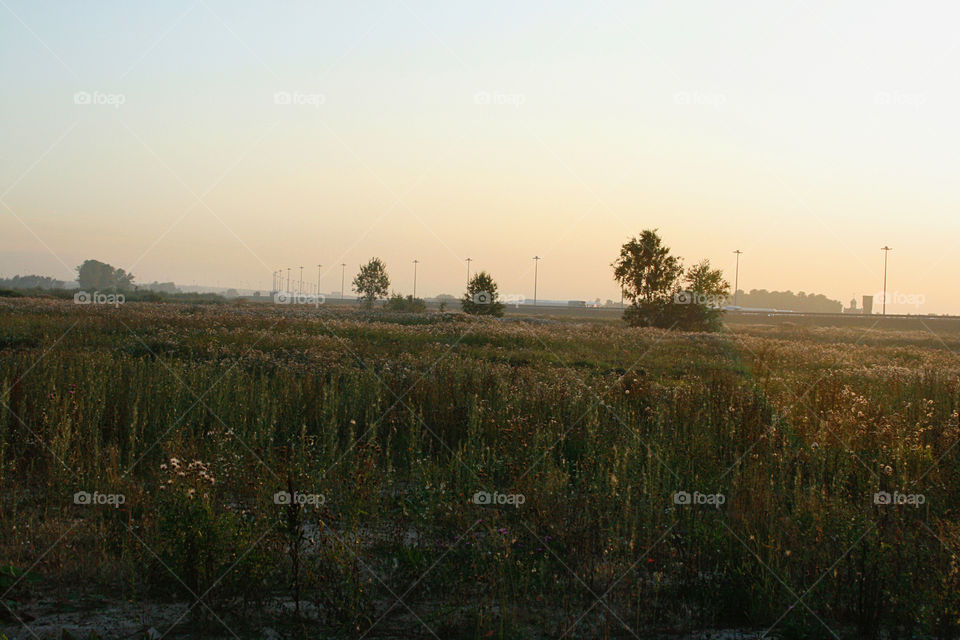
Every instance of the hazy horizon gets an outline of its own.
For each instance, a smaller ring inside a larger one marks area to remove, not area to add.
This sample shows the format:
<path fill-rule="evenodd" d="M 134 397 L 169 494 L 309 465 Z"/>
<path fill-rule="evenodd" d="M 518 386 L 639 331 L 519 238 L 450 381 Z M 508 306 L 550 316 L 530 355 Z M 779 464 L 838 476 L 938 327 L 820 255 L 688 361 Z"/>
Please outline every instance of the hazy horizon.
<path fill-rule="evenodd" d="M 4 217 L 0 273 L 73 278 L 73 267 L 90 257 L 133 271 L 139 283 L 159 281 L 266 290 L 273 270 L 303 267 L 310 283 L 323 263 L 322 292 L 339 290 L 341 262 L 347 264 L 347 288 L 360 263 L 379 255 L 389 268 L 394 290 L 410 294 L 418 258 L 417 294 L 462 293 L 467 259 L 495 276 L 502 292 L 533 296 L 533 255 L 540 255 L 538 298 L 620 300 L 610 265 L 626 239 L 652 227 L 688 266 L 706 257 L 734 283 L 734 249 L 742 249 L 739 288 L 817 292 L 845 303 L 883 288 L 883 245 L 890 245 L 888 292 L 923 297 L 923 306 L 889 303 L 890 313 L 960 313 L 960 300 L 948 274 L 960 265 L 950 240 L 957 228 L 958 131 L 953 123 L 960 98 L 955 5 L 798 2 L 789 6 L 644 3 L 431 6 L 421 2 L 373 3 L 355 6 L 263 3 L 244 7 L 211 0 L 136 7 L 114 1 L 81 5 L 0 0 L 0 72 L 5 88 L 0 110 L 0 206 Z"/>

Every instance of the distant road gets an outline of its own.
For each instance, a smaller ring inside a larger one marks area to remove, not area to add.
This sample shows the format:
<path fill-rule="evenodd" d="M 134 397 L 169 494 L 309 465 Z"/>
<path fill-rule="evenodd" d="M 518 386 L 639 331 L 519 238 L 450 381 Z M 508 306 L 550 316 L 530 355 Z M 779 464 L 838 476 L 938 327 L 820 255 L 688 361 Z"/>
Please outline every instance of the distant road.
<path fill-rule="evenodd" d="M 939 329 L 960 330 L 960 316 L 893 314 L 882 315 L 878 314 L 869 315 L 834 313 L 747 310 L 733 311 L 729 310 L 724 313 L 724 320 L 728 325 L 751 324 L 814 326 L 825 326 L 874 327 L 891 329 L 929 331 Z M 622 319 L 623 309 L 619 306 L 583 307 L 558 304 L 506 304 L 504 316 L 519 317 L 545 317 L 583 321 L 613 322 Z M 342 299 L 328 296 L 323 303 L 328 306 L 356 306 L 360 303 L 354 298 Z M 447 310 L 459 311 L 459 301 L 448 303 Z M 259 299 L 248 297 L 249 301 L 271 302 L 272 298 L 264 297 Z M 428 308 L 434 310 L 439 309 L 439 303 L 428 301 Z"/>

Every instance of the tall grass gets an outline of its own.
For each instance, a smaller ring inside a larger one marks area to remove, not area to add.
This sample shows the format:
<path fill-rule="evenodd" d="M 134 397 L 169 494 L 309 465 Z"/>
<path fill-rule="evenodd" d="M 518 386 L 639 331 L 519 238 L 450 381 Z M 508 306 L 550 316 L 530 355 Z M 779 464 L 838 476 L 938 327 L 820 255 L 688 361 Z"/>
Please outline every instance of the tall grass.
<path fill-rule="evenodd" d="M 784 637 L 956 635 L 960 612 L 957 592 L 958 378 L 957 337 L 858 333 L 851 330 L 744 329 L 722 336 L 563 323 L 480 320 L 437 314 L 402 316 L 288 309 L 132 303 L 118 309 L 80 307 L 58 300 L 0 299 L 0 485 L 3 497 L 0 545 L 5 565 L 34 568 L 45 580 L 13 589 L 8 606 L 27 611 L 43 588 L 196 604 L 188 618 L 197 626 L 254 629 L 266 619 L 296 632 L 309 621 L 346 636 L 410 633 L 487 637 L 627 635 L 728 626 L 767 629 Z M 878 491 L 924 495 L 920 507 L 875 505 Z M 121 506 L 73 504 L 77 491 L 124 495 Z M 675 492 L 723 495 L 721 507 L 676 504 Z M 484 505 L 472 501 L 477 491 L 522 497 L 522 504 Z M 281 491 L 323 496 L 322 504 L 276 504 Z M 276 606 L 293 600 L 297 613 L 281 616 Z"/>

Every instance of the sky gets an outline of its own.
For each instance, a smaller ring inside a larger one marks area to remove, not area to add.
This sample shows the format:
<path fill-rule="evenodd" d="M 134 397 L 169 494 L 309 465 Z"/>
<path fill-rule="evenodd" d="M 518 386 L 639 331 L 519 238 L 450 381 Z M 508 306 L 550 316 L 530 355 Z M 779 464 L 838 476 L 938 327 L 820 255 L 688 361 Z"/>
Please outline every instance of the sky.
<path fill-rule="evenodd" d="M 707 258 L 734 280 L 734 249 L 741 249 L 739 288 L 817 292 L 845 302 L 883 289 L 883 246 L 889 245 L 889 313 L 960 313 L 960 291 L 956 285 L 960 156 L 960 55 L 960 5 L 950 2 L 611 2 L 345 2 L 192 0 L 145 3 L 0 0 L 0 275 L 38 273 L 71 280 L 74 266 L 91 257 L 134 272 L 139 283 L 162 281 L 268 290 L 274 270 L 304 266 L 305 279 L 327 292 L 339 290 L 342 263 L 349 277 L 373 255 L 386 261 L 395 292 L 410 293 L 417 258 L 417 295 L 462 294 L 468 256 L 473 271 L 488 270 L 505 293 L 533 297 L 535 255 L 539 256 L 538 297 L 545 299 L 620 299 L 610 265 L 627 239 L 653 227 L 688 265 Z"/>

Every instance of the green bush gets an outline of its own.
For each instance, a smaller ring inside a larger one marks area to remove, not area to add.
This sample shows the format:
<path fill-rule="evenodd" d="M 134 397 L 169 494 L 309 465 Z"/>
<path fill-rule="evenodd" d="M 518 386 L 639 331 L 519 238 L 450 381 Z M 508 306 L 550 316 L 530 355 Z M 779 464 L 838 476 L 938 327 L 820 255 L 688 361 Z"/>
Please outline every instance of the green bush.
<path fill-rule="evenodd" d="M 418 313 L 426 311 L 426 304 L 424 300 L 420 298 L 414 298 L 411 294 L 404 297 L 400 294 L 393 294 L 384 304 L 384 309 L 393 312 Z"/>

